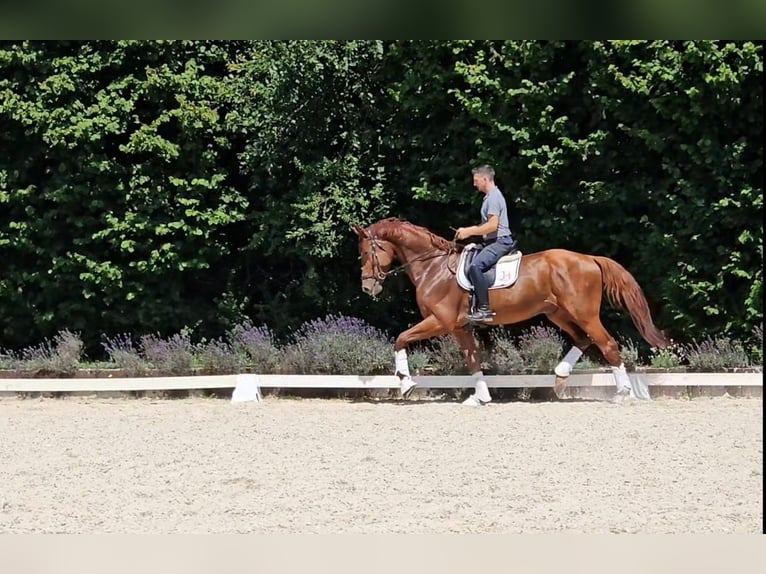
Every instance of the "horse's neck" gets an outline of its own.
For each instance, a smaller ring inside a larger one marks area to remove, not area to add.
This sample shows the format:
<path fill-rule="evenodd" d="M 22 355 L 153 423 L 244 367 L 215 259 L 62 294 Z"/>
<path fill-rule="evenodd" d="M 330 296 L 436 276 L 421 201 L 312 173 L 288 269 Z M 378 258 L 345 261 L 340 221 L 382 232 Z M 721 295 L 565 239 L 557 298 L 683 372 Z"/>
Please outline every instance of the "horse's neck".
<path fill-rule="evenodd" d="M 408 264 L 432 251 L 435 247 L 428 236 L 398 230 L 385 233 L 382 238 L 393 244 L 397 250 L 397 254 L 402 264 Z"/>
<path fill-rule="evenodd" d="M 398 232 L 398 234 L 390 236 L 386 239 L 395 246 L 400 263 L 406 267 L 405 271 L 412 281 L 417 290 L 424 281 L 430 282 L 434 274 L 434 269 L 444 266 L 447 261 L 447 252 L 442 250 L 433 240 L 430 235 Z"/>

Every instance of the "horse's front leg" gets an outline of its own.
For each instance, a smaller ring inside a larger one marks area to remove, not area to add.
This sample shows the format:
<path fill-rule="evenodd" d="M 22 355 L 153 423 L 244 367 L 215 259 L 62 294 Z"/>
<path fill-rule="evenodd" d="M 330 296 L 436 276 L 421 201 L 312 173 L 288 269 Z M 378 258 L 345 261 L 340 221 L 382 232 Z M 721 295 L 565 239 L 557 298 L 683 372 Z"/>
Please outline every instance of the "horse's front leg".
<path fill-rule="evenodd" d="M 396 374 L 400 380 L 400 387 L 403 398 L 408 398 L 416 387 L 416 383 L 411 379 L 407 357 L 406 347 L 413 342 L 447 334 L 447 329 L 438 321 L 434 315 L 431 315 L 426 318 L 409 329 L 401 333 L 397 338 L 395 344 L 395 364 Z"/>
<path fill-rule="evenodd" d="M 470 406 L 480 406 L 490 402 L 492 400 L 481 367 L 481 357 L 472 333 L 464 330 L 457 330 L 452 333 L 458 342 L 463 351 L 469 371 L 475 379 L 475 393 L 462 403 Z"/>

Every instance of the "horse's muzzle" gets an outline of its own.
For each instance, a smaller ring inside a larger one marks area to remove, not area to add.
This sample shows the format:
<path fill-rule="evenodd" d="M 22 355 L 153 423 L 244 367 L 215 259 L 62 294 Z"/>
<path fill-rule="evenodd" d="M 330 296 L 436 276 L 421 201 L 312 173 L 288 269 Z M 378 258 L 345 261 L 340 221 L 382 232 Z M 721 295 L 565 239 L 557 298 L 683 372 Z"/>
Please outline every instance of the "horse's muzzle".
<path fill-rule="evenodd" d="M 375 298 L 379 295 L 382 290 L 382 286 L 378 280 L 372 279 L 363 279 L 362 282 L 362 288 L 363 292 Z"/>

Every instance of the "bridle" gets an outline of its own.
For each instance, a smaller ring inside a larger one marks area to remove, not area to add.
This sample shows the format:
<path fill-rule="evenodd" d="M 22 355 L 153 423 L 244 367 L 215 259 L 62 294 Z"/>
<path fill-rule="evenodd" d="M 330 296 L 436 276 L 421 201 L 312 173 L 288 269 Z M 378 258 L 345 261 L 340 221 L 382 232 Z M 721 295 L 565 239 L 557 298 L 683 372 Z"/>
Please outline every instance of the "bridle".
<path fill-rule="evenodd" d="M 382 283 L 388 275 L 393 274 L 394 268 L 386 272 L 383 271 L 377 254 L 377 249 L 380 249 L 385 252 L 385 249 L 380 245 L 375 237 L 368 235 L 367 239 L 370 243 L 370 251 L 373 262 L 372 275 L 362 275 L 361 280 L 374 279 L 377 284 L 382 285 Z"/>
<path fill-rule="evenodd" d="M 377 238 L 367 232 L 367 238 L 370 243 L 370 251 L 373 262 L 372 275 L 362 275 L 361 280 L 372 279 L 382 287 L 382 283 L 388 276 L 397 274 L 405 269 L 414 263 L 429 260 L 441 256 L 448 256 L 457 250 L 453 241 L 451 248 L 445 252 L 443 248 L 434 248 L 407 262 L 392 268 L 387 271 L 383 271 L 377 254 L 377 248 L 388 253 L 379 243 Z M 394 253 L 392 259 L 396 256 Z"/>

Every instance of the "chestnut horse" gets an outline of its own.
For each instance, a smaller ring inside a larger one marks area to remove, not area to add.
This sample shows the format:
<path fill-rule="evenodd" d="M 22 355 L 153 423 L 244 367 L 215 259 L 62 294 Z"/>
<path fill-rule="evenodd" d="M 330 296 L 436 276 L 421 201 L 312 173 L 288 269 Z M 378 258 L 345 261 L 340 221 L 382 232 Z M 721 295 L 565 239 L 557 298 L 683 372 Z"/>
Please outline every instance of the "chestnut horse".
<path fill-rule="evenodd" d="M 489 303 L 496 316 L 488 325 L 502 325 L 520 322 L 542 313 L 572 338 L 574 345 L 555 369 L 556 379 L 554 389 L 560 398 L 573 366 L 588 347 L 594 343 L 612 367 L 618 397 L 631 396 L 631 386 L 615 340 L 604 328 L 599 317 L 603 291 L 613 306 L 627 310 L 642 337 L 653 347 L 662 348 L 669 345 L 669 341 L 653 323 L 645 296 L 633 276 L 619 264 L 610 258 L 583 254 L 561 249 L 551 249 L 522 256 L 517 280 L 511 287 L 489 290 Z M 400 270 L 405 271 L 415 287 L 417 304 L 424 319 L 400 334 L 395 341 L 395 370 L 400 379 L 402 395 L 407 398 L 416 385 L 410 376 L 406 348 L 410 343 L 452 333 L 462 349 L 469 368 L 475 379 L 475 393 L 464 403 L 479 406 L 491 401 L 472 332 L 466 329 L 469 293 L 459 286 L 455 276 L 460 247 L 420 226 L 395 218 L 387 218 L 364 228 L 358 225 L 352 226 L 359 237 L 362 290 L 374 297 L 380 294 L 385 276 Z"/>

